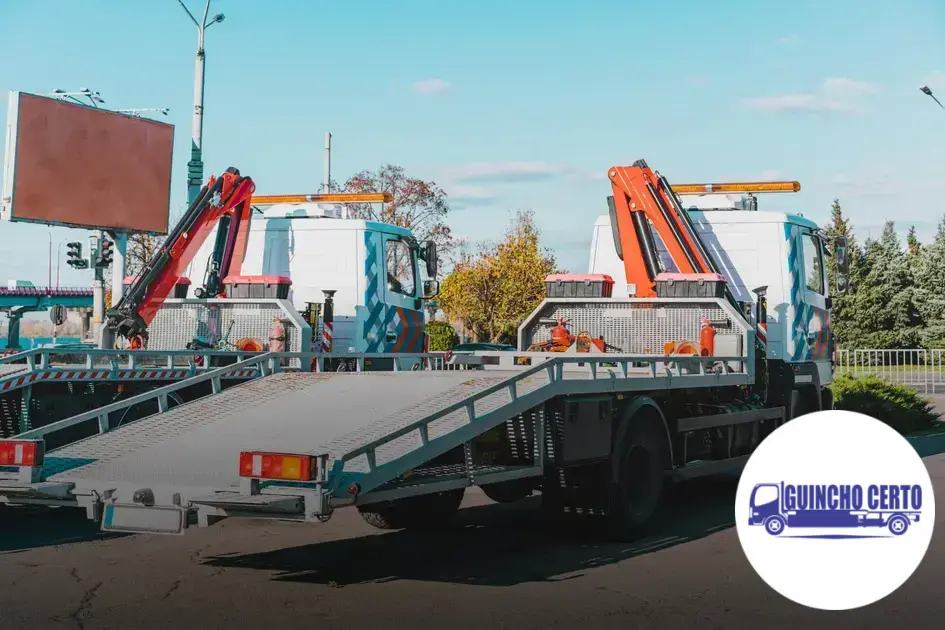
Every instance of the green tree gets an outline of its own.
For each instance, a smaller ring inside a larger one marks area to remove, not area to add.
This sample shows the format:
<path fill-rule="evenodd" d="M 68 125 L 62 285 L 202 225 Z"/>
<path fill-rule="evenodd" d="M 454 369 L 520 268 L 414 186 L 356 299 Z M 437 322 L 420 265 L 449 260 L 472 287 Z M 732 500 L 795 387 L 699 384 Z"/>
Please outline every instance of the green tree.
<path fill-rule="evenodd" d="M 857 243 L 850 221 L 844 216 L 839 200 L 835 198 L 831 210 L 831 222 L 826 231 L 828 252 L 834 252 L 837 237 L 846 237 L 849 263 L 849 283 L 847 292 L 842 295 L 835 294 L 837 269 L 835 256 L 829 256 L 826 264 L 829 288 L 834 293 L 832 301 L 831 317 L 838 343 L 842 346 L 850 347 L 856 344 L 859 332 L 855 319 L 855 302 L 857 289 L 860 284 L 864 263 L 863 251 Z"/>
<path fill-rule="evenodd" d="M 444 280 L 439 298 L 440 306 L 451 321 L 459 322 L 479 340 L 494 342 L 514 340 L 519 325 L 538 305 L 544 297 L 544 279 L 557 268 L 554 255 L 540 247 L 540 233 L 534 223 L 534 214 L 530 211 L 521 211 L 517 215 L 501 242 L 482 244 L 475 255 L 464 254 L 456 264 L 452 273 Z"/>
<path fill-rule="evenodd" d="M 893 221 L 887 221 L 879 241 L 868 241 L 865 256 L 865 272 L 853 300 L 852 317 L 857 346 L 874 348 L 916 348 L 921 337 L 922 317 L 916 306 L 916 293 L 907 255 L 902 249 Z"/>
<path fill-rule="evenodd" d="M 927 326 L 923 334 L 923 347 L 945 348 L 945 216 L 939 223 L 937 233 L 932 243 L 923 248 L 919 270 L 916 276 L 916 288 L 918 306 Z"/>

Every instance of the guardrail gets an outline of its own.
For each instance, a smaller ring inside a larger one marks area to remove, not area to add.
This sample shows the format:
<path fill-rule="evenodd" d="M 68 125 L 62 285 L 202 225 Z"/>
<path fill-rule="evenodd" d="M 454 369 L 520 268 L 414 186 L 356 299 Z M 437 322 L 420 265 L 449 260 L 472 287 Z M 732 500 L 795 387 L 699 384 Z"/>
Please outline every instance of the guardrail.
<path fill-rule="evenodd" d="M 895 383 L 915 388 L 919 392 L 927 394 L 945 394 L 945 349 L 838 349 L 835 369 L 837 374 L 873 375 Z"/>

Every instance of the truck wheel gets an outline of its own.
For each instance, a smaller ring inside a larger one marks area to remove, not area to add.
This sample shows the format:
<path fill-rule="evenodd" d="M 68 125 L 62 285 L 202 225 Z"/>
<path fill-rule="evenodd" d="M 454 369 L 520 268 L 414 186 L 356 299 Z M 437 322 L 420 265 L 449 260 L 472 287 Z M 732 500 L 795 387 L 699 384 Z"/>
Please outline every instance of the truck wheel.
<path fill-rule="evenodd" d="M 402 529 L 432 530 L 449 526 L 462 501 L 465 489 L 461 489 L 435 494 L 410 497 L 380 504 L 371 504 L 357 508 L 365 522 L 376 528 L 385 530 Z"/>
<path fill-rule="evenodd" d="M 534 490 L 535 483 L 529 479 L 523 479 L 489 484 L 481 486 L 482 492 L 491 500 L 497 503 L 511 503 L 531 496 Z"/>
<path fill-rule="evenodd" d="M 782 533 L 785 527 L 785 522 L 782 516 L 773 516 L 766 519 L 764 526 L 766 531 L 772 536 L 776 536 Z"/>
<path fill-rule="evenodd" d="M 665 484 L 664 471 L 670 467 L 669 452 L 665 430 L 660 419 L 653 414 L 644 411 L 629 420 L 630 426 L 625 441 L 614 445 L 621 448 L 617 483 L 613 487 L 609 528 L 611 537 L 621 541 L 637 537 L 659 509 Z"/>
<path fill-rule="evenodd" d="M 905 516 L 899 515 L 893 515 L 888 522 L 887 527 L 892 534 L 899 536 L 905 533 L 909 526 L 909 521 Z"/>

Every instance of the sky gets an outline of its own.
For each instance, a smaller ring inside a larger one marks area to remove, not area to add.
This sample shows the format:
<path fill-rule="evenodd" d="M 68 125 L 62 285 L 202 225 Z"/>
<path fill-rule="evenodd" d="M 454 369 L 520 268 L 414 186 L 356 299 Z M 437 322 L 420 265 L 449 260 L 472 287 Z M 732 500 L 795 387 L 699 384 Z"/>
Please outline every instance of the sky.
<path fill-rule="evenodd" d="M 643 158 L 673 183 L 778 179 L 800 180 L 800 194 L 763 196 L 759 208 L 799 212 L 824 224 L 837 197 L 861 239 L 878 235 L 885 220 L 895 220 L 902 234 L 914 224 L 921 240 L 930 241 L 944 212 L 945 112 L 917 89 L 924 83 L 945 98 L 945 3 L 935 0 L 797 0 L 793 2 L 668 0 L 664 2 L 527 0 L 505 1 L 361 0 L 212 0 L 211 14 L 225 13 L 225 21 L 208 29 L 204 143 L 205 176 L 235 166 L 254 179 L 261 194 L 318 192 L 322 176 L 324 132 L 332 132 L 332 175 L 335 180 L 388 163 L 403 166 L 410 175 L 437 182 L 450 196 L 452 232 L 473 241 L 499 238 L 517 209 L 533 209 L 544 243 L 569 272 L 586 272 L 593 222 L 606 211 L 607 169 Z M 176 0 L 0 0 L 0 89 L 42 93 L 86 87 L 100 92 L 108 108 L 170 108 L 166 121 L 176 125 L 172 209 L 184 208 L 190 143 L 196 29 Z M 0 225 L 0 280 L 18 278 L 46 285 L 48 252 L 65 257 L 64 242 L 89 233 L 34 225 L 4 223 Z M 61 263 L 62 285 L 89 285 L 92 274 Z M 195 14 L 204 0 L 184 0 Z"/>

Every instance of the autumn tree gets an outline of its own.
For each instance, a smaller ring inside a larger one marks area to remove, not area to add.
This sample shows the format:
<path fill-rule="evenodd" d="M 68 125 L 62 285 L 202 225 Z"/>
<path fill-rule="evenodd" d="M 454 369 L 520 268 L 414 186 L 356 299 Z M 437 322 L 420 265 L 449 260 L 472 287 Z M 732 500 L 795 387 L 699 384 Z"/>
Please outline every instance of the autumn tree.
<path fill-rule="evenodd" d="M 556 269 L 555 256 L 540 247 L 540 233 L 534 222 L 534 214 L 530 211 L 520 211 L 501 242 L 482 244 L 474 255 L 466 254 L 458 260 L 452 273 L 444 280 L 439 299 L 440 306 L 451 321 L 459 321 L 479 339 L 497 342 L 503 339 L 514 340 L 518 327 L 525 317 L 535 309 L 544 297 L 544 279 Z"/>
<path fill-rule="evenodd" d="M 450 208 L 447 195 L 435 182 L 408 176 L 404 168 L 386 163 L 375 171 L 362 171 L 349 178 L 342 187 L 344 192 L 357 193 L 390 193 L 394 200 L 380 207 L 373 204 L 352 204 L 347 207 L 351 217 L 391 224 L 410 230 L 421 243 L 430 240 L 435 242 L 441 257 L 447 258 L 454 246 L 454 240 L 446 221 Z"/>

